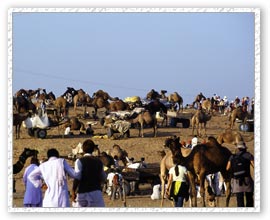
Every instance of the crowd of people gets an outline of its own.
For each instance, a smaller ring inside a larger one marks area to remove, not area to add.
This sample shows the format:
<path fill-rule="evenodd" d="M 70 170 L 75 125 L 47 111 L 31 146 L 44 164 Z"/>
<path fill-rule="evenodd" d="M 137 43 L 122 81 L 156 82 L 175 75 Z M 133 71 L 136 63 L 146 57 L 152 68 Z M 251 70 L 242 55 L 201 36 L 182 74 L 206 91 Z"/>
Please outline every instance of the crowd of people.
<path fill-rule="evenodd" d="M 90 138 L 83 142 L 82 147 L 84 155 L 76 160 L 73 169 L 64 158 L 60 158 L 58 150 L 54 148 L 50 148 L 47 152 L 47 160 L 41 163 L 36 156 L 32 156 L 30 164 L 24 171 L 23 182 L 25 185 L 25 191 L 23 203 L 25 207 L 105 207 L 102 188 L 106 181 L 108 181 L 108 187 L 106 192 L 112 199 L 116 196 L 113 187 L 114 178 L 118 173 L 119 181 L 123 180 L 118 164 L 118 158 L 114 158 L 115 163 L 110 172 L 105 173 L 103 164 L 98 158 L 92 155 L 96 145 Z M 229 158 L 226 169 L 231 171 L 232 175 L 231 183 L 232 187 L 232 193 L 235 193 L 238 207 L 254 207 L 253 203 L 254 183 L 250 171 L 250 165 L 254 167 L 254 158 L 252 154 L 247 151 L 247 145 L 243 142 L 239 142 L 236 147 L 239 150 Z M 189 182 L 186 168 L 178 163 L 180 161 L 173 161 L 174 165 L 169 171 L 166 194 L 169 199 L 173 200 L 175 207 L 183 207 L 184 201 L 189 200 Z M 207 176 L 207 180 L 215 195 L 219 196 L 224 186 L 220 173 L 219 172 Z M 130 158 L 127 166 L 134 169 L 148 167 L 143 157 L 139 162 L 134 162 L 134 158 Z M 67 176 L 73 180 L 71 192 L 71 200 L 72 204 L 70 204 L 70 199 Z M 153 190 L 152 199 L 160 199 L 160 195 L 157 195 L 157 185 Z M 198 144 L 198 140 L 195 135 L 190 143 L 192 149 L 192 144 Z M 45 194 L 41 193 L 45 190 Z"/>
<path fill-rule="evenodd" d="M 31 163 L 25 170 L 23 179 L 25 185 L 24 206 L 27 207 L 70 207 L 70 201 L 67 177 L 74 179 L 71 192 L 72 198 L 72 206 L 77 207 L 105 207 L 102 192 L 102 185 L 106 180 L 107 175 L 104 170 L 102 162 L 96 157 L 91 155 L 93 152 L 96 146 L 92 140 L 88 139 L 83 143 L 82 148 L 84 153 L 83 157 L 76 160 L 74 169 L 69 165 L 65 159 L 60 158 L 58 150 L 54 148 L 50 148 L 47 152 L 47 160 L 39 164 L 38 160 L 35 156 L 31 159 Z M 44 197 L 42 195 L 42 190 L 45 189 Z"/>

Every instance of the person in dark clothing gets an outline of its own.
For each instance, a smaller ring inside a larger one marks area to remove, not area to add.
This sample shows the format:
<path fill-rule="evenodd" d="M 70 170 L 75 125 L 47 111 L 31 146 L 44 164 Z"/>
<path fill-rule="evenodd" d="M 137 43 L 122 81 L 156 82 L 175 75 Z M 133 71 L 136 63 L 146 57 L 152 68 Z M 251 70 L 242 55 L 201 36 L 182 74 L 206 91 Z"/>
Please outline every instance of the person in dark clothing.
<path fill-rule="evenodd" d="M 73 206 L 78 207 L 105 207 L 104 200 L 102 194 L 102 185 L 106 180 L 106 175 L 103 165 L 101 161 L 98 157 L 92 156 L 93 151 L 98 147 L 92 140 L 88 139 L 82 144 L 84 155 L 82 158 L 75 160 L 75 171 L 81 174 L 80 175 L 79 180 L 74 179 L 72 190 L 72 200 L 74 204 Z"/>
<path fill-rule="evenodd" d="M 254 205 L 253 192 L 254 194 L 254 182 L 251 176 L 250 171 L 250 164 L 254 169 L 254 157 L 251 153 L 247 152 L 247 148 L 245 143 L 241 141 L 237 144 L 238 151 L 237 153 L 232 155 L 229 159 L 226 169 L 231 170 L 232 174 L 232 178 L 231 182 L 232 186 L 232 193 L 236 193 L 237 202 L 237 206 L 240 207 L 253 207 Z M 246 205 L 245 203 L 244 198 L 246 198 Z"/>

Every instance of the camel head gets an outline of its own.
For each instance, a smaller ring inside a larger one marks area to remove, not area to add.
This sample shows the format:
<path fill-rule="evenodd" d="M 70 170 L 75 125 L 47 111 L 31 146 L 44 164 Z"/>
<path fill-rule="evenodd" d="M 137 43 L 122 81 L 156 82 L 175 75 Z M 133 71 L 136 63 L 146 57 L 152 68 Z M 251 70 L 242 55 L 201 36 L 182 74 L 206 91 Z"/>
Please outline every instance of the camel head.
<path fill-rule="evenodd" d="M 24 163 L 25 163 L 26 159 L 29 157 L 34 156 L 32 157 L 37 157 L 37 156 L 39 152 L 36 150 L 28 148 L 24 148 L 24 150 L 21 154 L 19 158 L 20 161 Z"/>
<path fill-rule="evenodd" d="M 212 147 L 221 146 L 217 139 L 215 137 L 211 136 L 210 136 L 209 135 L 208 140 L 206 144 L 209 146 L 214 146 Z"/>
<path fill-rule="evenodd" d="M 180 145 L 180 137 L 174 136 L 170 138 L 168 138 L 166 139 L 163 146 L 166 147 L 170 148 L 174 143 L 179 143 Z"/>
<path fill-rule="evenodd" d="M 171 151 L 174 156 L 182 158 L 180 157 L 182 157 L 181 148 L 182 146 L 180 142 L 180 137 L 172 136 L 174 137 L 168 138 L 166 139 L 164 145 L 164 147 L 168 147 Z"/>

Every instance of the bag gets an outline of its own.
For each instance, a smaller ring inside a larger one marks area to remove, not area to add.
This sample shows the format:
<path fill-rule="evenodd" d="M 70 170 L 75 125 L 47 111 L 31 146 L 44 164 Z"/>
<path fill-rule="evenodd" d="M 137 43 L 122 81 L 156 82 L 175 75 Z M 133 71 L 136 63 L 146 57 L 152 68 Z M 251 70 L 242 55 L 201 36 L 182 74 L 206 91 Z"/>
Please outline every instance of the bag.
<path fill-rule="evenodd" d="M 232 160 L 231 161 L 231 166 L 232 170 L 233 178 L 240 179 L 246 177 L 250 175 L 250 169 L 249 171 L 250 162 L 249 160 L 242 157 L 242 156 L 244 152 L 238 155 L 234 155 Z"/>

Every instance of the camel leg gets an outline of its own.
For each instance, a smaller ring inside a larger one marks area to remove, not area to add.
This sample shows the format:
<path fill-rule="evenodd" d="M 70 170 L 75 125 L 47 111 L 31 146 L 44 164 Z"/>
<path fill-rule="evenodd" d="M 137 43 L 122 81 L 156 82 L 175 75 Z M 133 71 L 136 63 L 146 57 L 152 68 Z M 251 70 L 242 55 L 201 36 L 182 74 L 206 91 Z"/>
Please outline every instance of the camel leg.
<path fill-rule="evenodd" d="M 204 123 L 203 127 L 204 125 L 204 136 L 206 137 L 207 136 L 206 133 L 206 123 Z"/>
<path fill-rule="evenodd" d="M 18 138 L 18 126 L 16 124 L 15 129 L 15 134 L 17 140 Z"/>
<path fill-rule="evenodd" d="M 195 176 L 189 172 L 188 173 L 189 180 L 190 182 L 191 190 L 190 194 L 191 204 L 192 207 L 197 207 L 197 193 L 196 189 Z"/>
<path fill-rule="evenodd" d="M 18 134 L 18 140 L 20 137 L 20 129 L 21 125 L 19 123 L 18 128 L 18 132 L 17 130 Z"/>
<path fill-rule="evenodd" d="M 199 177 L 200 179 L 200 192 L 202 201 L 203 207 L 206 207 L 205 198 L 205 175 L 204 173 L 199 175 L 201 176 Z"/>
<path fill-rule="evenodd" d="M 157 137 L 157 126 L 154 125 L 153 129 L 154 131 L 154 137 Z"/>
<path fill-rule="evenodd" d="M 161 203 L 160 207 L 163 207 L 164 202 L 165 188 L 165 181 L 164 176 L 161 176 Z"/>
<path fill-rule="evenodd" d="M 142 137 L 144 137 L 144 131 L 143 124 L 141 124 L 140 135 Z"/>
<path fill-rule="evenodd" d="M 229 207 L 229 205 L 231 194 L 231 184 L 229 179 L 227 179 L 225 180 L 226 188 L 226 193 L 225 191 L 226 195 L 226 207 Z"/>

